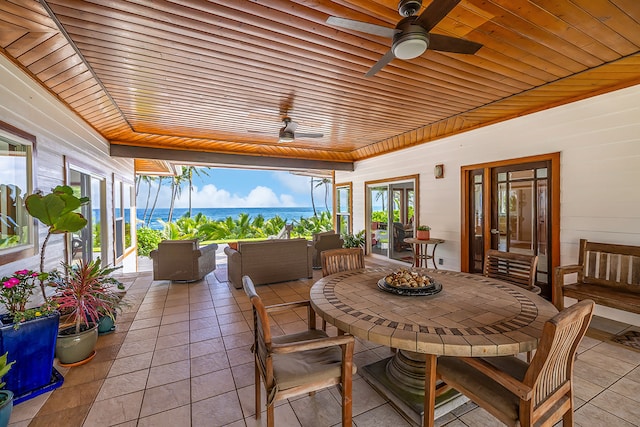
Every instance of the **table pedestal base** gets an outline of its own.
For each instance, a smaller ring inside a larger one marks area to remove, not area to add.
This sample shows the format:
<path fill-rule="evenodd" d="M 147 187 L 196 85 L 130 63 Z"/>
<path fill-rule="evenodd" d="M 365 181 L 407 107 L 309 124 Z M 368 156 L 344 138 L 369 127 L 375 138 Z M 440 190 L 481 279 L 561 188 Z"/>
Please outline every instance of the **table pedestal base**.
<path fill-rule="evenodd" d="M 423 354 L 399 350 L 396 355 L 365 366 L 360 372 L 364 379 L 383 395 L 387 397 L 390 401 L 403 415 L 406 419 L 419 426 L 423 425 L 425 395 L 424 391 L 425 375 L 425 355 Z M 451 389 L 436 398 L 434 419 L 439 418 L 470 400 L 455 390 Z"/>

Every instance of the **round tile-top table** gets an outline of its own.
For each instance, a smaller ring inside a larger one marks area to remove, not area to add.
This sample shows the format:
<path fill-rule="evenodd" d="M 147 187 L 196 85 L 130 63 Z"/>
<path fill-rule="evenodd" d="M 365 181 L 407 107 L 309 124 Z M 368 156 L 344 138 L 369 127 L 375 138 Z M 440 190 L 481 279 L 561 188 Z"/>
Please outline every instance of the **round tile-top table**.
<path fill-rule="evenodd" d="M 477 275 L 439 270 L 412 269 L 428 275 L 442 284 L 442 291 L 432 296 L 406 296 L 389 293 L 378 288 L 377 282 L 395 269 L 385 268 L 370 268 L 339 273 L 323 278 L 314 284 L 310 292 L 311 305 L 319 316 L 342 331 L 372 342 L 396 348 L 400 350 L 388 362 L 383 374 L 392 376 L 391 382 L 414 394 L 423 395 L 424 425 L 433 427 L 436 383 L 435 379 L 436 357 L 440 355 L 479 357 L 517 354 L 535 349 L 542 332 L 543 323 L 557 313 L 557 309 L 549 302 L 537 295 L 507 283 Z"/>
<path fill-rule="evenodd" d="M 435 258 L 435 252 L 437 245 L 446 242 L 442 239 L 432 238 L 424 240 L 415 238 L 405 238 L 404 242 L 412 245 L 414 253 L 414 260 L 413 267 L 428 267 L 427 262 L 430 258 L 432 260 L 434 269 L 437 269 Z M 430 256 L 428 253 L 428 245 L 434 245 Z"/>

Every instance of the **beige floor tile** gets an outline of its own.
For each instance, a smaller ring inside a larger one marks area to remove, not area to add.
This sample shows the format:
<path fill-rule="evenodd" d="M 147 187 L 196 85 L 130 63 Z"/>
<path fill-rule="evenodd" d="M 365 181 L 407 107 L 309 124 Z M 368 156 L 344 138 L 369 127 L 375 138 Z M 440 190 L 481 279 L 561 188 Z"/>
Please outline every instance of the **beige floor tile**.
<path fill-rule="evenodd" d="M 595 384 L 589 381 L 578 376 L 574 375 L 574 393 L 575 397 L 583 400 L 588 401 L 603 391 L 605 388 L 601 386 Z"/>
<path fill-rule="evenodd" d="M 177 314 L 188 313 L 190 308 L 189 304 L 181 304 L 183 305 L 179 305 L 167 306 L 165 307 L 162 313 L 163 317 L 165 316 Z"/>
<path fill-rule="evenodd" d="M 627 397 L 635 401 L 640 404 L 640 383 L 624 377 L 612 385 L 608 390 L 612 391 Z M 640 415 L 638 419 L 640 422 Z"/>
<path fill-rule="evenodd" d="M 298 419 L 303 427 L 320 426 L 332 426 L 340 422 L 341 418 L 341 405 L 339 401 L 335 399 L 328 389 L 316 392 L 313 396 L 306 395 L 296 400 L 290 400 L 290 403 Z"/>
<path fill-rule="evenodd" d="M 191 376 L 194 377 L 198 376 L 230 367 L 226 352 L 222 351 L 223 352 L 210 353 L 197 357 L 191 359 Z"/>
<path fill-rule="evenodd" d="M 638 424 L 630 423 L 621 418 L 590 403 L 587 403 L 574 412 L 574 422 L 577 427 L 626 427 L 637 427 Z"/>
<path fill-rule="evenodd" d="M 189 321 L 184 321 L 168 324 L 161 325 L 159 329 L 158 336 L 163 336 L 172 335 L 178 333 L 188 333 L 190 328 Z"/>
<path fill-rule="evenodd" d="M 143 369 L 148 369 L 151 365 L 152 358 L 154 355 L 153 351 L 136 355 L 119 358 L 114 361 L 108 373 L 108 377 L 116 376 Z"/>
<path fill-rule="evenodd" d="M 231 391 L 235 390 L 236 387 L 230 369 L 224 369 L 199 376 L 192 376 L 191 381 L 191 390 L 192 402 L 195 402 L 206 399 Z"/>
<path fill-rule="evenodd" d="M 589 402 L 590 403 L 606 411 L 613 413 L 618 417 L 623 419 L 628 422 L 632 423 L 636 423 L 640 421 L 640 405 L 638 405 L 638 401 L 610 390 L 606 390 Z"/>
<path fill-rule="evenodd" d="M 231 349 L 240 347 L 244 347 L 248 348 L 253 344 L 254 338 L 252 331 L 229 336 L 223 337 L 224 344 L 226 349 Z"/>
<path fill-rule="evenodd" d="M 200 401 L 192 403 L 192 427 L 213 427 L 224 426 L 243 419 L 238 397 L 236 391 L 231 391 L 226 393 Z"/>
<path fill-rule="evenodd" d="M 87 417 L 84 423 L 84 427 L 95 427 L 110 426 L 136 419 L 138 418 L 142 402 L 143 395 L 143 391 L 139 391 L 134 393 L 123 395 L 100 401 L 95 402 L 91 408 Z"/>
<path fill-rule="evenodd" d="M 364 413 L 354 417 L 353 420 L 357 427 L 409 427 L 411 424 L 406 421 L 389 403 L 385 404 Z"/>
<path fill-rule="evenodd" d="M 204 329 L 219 326 L 218 319 L 215 317 L 201 317 L 203 318 L 191 319 L 189 323 L 190 329 L 191 330 Z"/>
<path fill-rule="evenodd" d="M 136 427 L 166 427 L 189 426 L 191 423 L 191 409 L 190 405 L 185 405 L 178 408 L 173 409 L 150 416 L 142 418 L 141 417 Z"/>
<path fill-rule="evenodd" d="M 361 414 L 372 409 L 381 406 L 388 401 L 375 390 L 362 378 L 357 378 L 352 381 L 353 391 L 351 396 L 357 396 L 357 399 L 353 399 L 352 408 L 352 412 L 353 416 Z M 336 387 L 330 387 L 328 389 L 335 399 L 339 402 L 341 402 L 341 395 L 339 389 Z"/>
<path fill-rule="evenodd" d="M 147 385 L 148 388 L 156 387 L 165 384 L 187 379 L 190 377 L 190 359 L 184 360 L 164 365 L 151 368 L 149 374 Z"/>
<path fill-rule="evenodd" d="M 190 357 L 193 358 L 216 352 L 223 351 L 225 348 L 222 337 L 210 339 L 189 344 L 190 352 Z"/>
<path fill-rule="evenodd" d="M 250 332 L 253 330 L 243 318 L 240 322 L 231 323 L 227 324 L 222 324 L 219 326 L 222 336 L 226 336 L 246 332 Z"/>
<path fill-rule="evenodd" d="M 301 425 L 291 406 L 286 402 L 283 404 L 275 407 L 274 412 L 274 424 L 277 426 L 296 427 L 300 427 Z M 261 412 L 261 418 L 256 420 L 254 415 L 245 418 L 244 421 L 247 427 L 266 427 L 266 412 Z"/>
<path fill-rule="evenodd" d="M 630 372 L 639 365 L 636 363 L 630 363 L 594 350 L 598 347 L 594 347 L 594 348 L 583 353 L 579 356 L 578 361 L 581 363 L 586 363 L 595 368 L 601 369 L 615 374 L 618 376 L 623 376 Z"/>
<path fill-rule="evenodd" d="M 231 368 L 232 372 L 237 388 L 245 387 L 254 383 L 255 374 L 255 366 L 253 362 L 248 364 L 234 366 Z"/>
<path fill-rule="evenodd" d="M 159 326 L 161 321 L 161 317 L 151 317 L 153 318 L 149 318 L 138 320 L 134 320 L 131 325 L 129 329 L 129 330 L 133 330 L 142 329 L 158 326 Z"/>
<path fill-rule="evenodd" d="M 238 347 L 240 348 L 231 349 L 226 352 L 229 362 L 231 366 L 235 366 L 248 363 L 253 363 L 254 359 L 254 356 L 249 347 Z"/>
<path fill-rule="evenodd" d="M 157 350 L 179 346 L 189 345 L 189 335 L 186 333 L 179 333 L 160 337 L 158 337 L 155 348 Z"/>
<path fill-rule="evenodd" d="M 126 333 L 126 337 L 123 343 L 125 342 L 138 341 L 157 337 L 159 330 L 159 326 L 135 330 L 130 330 Z"/>
<path fill-rule="evenodd" d="M 185 345 L 163 349 L 157 350 L 154 353 L 151 365 L 153 367 L 164 365 L 181 361 L 189 359 L 189 347 Z"/>
<path fill-rule="evenodd" d="M 217 325 L 212 327 L 193 330 L 189 331 L 189 339 L 191 343 L 201 341 L 207 340 L 218 337 L 222 336 L 220 329 Z"/>
<path fill-rule="evenodd" d="M 154 350 L 157 344 L 157 338 L 149 338 L 151 339 L 139 340 L 132 340 L 126 339 L 118 352 L 117 357 L 118 358 L 126 357 L 149 352 Z"/>
<path fill-rule="evenodd" d="M 181 322 L 188 322 L 189 320 L 189 312 L 187 311 L 185 312 L 180 312 L 180 313 L 164 315 L 162 316 L 161 325 L 166 325 Z"/>
<path fill-rule="evenodd" d="M 477 408 L 473 410 L 466 413 L 459 418 L 462 422 L 468 426 L 496 427 L 504 427 L 504 424 L 499 421 L 488 412 L 481 408 Z"/>
<path fill-rule="evenodd" d="M 145 390 L 140 414 L 141 418 L 160 413 L 164 413 L 169 410 L 190 405 L 191 401 L 190 384 L 190 380 L 187 379 L 179 381 L 153 388 L 149 388 Z"/>
<path fill-rule="evenodd" d="M 149 369 L 145 369 L 133 372 L 122 375 L 106 378 L 95 400 L 99 401 L 143 390 L 147 384 L 147 379 L 149 375 Z"/>

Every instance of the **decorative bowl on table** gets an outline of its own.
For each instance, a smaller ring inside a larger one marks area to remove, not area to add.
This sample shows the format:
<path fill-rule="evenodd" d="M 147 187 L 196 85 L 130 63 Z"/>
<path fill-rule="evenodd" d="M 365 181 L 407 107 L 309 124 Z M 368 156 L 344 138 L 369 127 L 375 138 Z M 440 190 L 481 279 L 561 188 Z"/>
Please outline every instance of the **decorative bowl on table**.
<path fill-rule="evenodd" d="M 384 291 L 399 295 L 408 296 L 426 296 L 436 294 L 442 290 L 442 285 L 430 276 L 413 271 L 403 269 L 392 273 L 379 280 L 377 284 L 380 289 Z"/>

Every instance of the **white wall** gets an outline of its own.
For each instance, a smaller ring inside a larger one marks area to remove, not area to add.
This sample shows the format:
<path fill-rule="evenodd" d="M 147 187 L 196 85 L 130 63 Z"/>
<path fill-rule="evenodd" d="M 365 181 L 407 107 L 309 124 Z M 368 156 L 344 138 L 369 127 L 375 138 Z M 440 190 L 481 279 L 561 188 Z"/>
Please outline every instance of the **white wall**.
<path fill-rule="evenodd" d="M 93 167 L 105 174 L 107 186 L 108 256 L 107 262 L 114 264 L 113 237 L 113 219 L 112 182 L 113 172 L 133 182 L 134 178 L 133 160 L 129 159 L 113 158 L 109 156 L 109 143 L 81 119 L 6 58 L 0 54 L 0 120 L 36 137 L 37 163 L 36 189 L 47 192 L 57 185 L 64 184 L 64 164 L 63 155 L 67 155 L 76 161 Z M 46 270 L 58 267 L 63 257 L 63 235 L 53 235 L 50 240 L 46 252 Z M 27 268 L 39 269 L 39 257 L 36 256 L 0 266 L 0 276 L 8 275 L 17 269 Z M 46 234 L 45 226 L 39 225 L 40 243 Z"/>
<path fill-rule="evenodd" d="M 354 231 L 365 228 L 364 181 L 414 174 L 420 174 L 420 216 L 418 224 L 430 224 L 432 236 L 445 239 L 446 243 L 438 246 L 437 256 L 444 259 L 444 269 L 460 270 L 461 234 L 460 168 L 466 165 L 557 152 L 561 152 L 561 264 L 577 262 L 578 242 L 580 238 L 603 242 L 640 245 L 640 85 L 632 87 L 544 111 L 356 163 L 355 172 L 336 172 L 336 183 L 353 181 Z M 640 326 L 640 316 L 599 308 L 600 312 Z M 434 165 L 444 163 L 446 177 L 436 180 L 433 174 Z"/>

